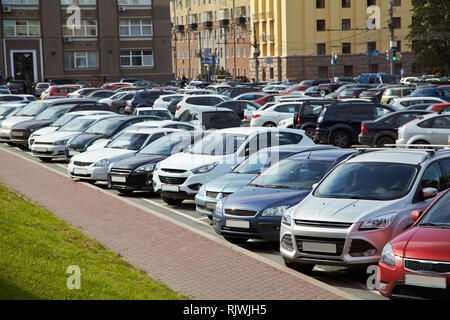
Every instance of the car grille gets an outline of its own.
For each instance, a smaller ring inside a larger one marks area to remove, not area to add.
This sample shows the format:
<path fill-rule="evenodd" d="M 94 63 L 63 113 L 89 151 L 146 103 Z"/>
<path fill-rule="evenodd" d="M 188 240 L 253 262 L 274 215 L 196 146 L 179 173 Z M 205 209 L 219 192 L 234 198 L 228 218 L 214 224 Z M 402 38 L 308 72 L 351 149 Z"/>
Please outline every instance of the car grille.
<path fill-rule="evenodd" d="M 19 137 L 17 138 L 25 137 L 26 133 L 26 130 L 16 129 L 11 131 L 11 136 L 14 137 Z"/>
<path fill-rule="evenodd" d="M 83 149 L 84 147 L 84 145 L 69 145 L 69 148 L 75 150 Z"/>
<path fill-rule="evenodd" d="M 90 162 L 81 162 L 75 161 L 74 164 L 76 166 L 83 167 L 87 167 L 92 165 L 94 163 Z"/>
<path fill-rule="evenodd" d="M 256 211 L 245 210 L 231 209 L 225 209 L 225 215 L 232 216 L 248 217 L 252 217 L 256 216 L 258 212 Z"/>
<path fill-rule="evenodd" d="M 298 248 L 300 252 L 305 253 L 312 253 L 310 252 L 303 251 L 303 242 L 327 243 L 328 244 L 336 244 L 337 250 L 336 254 L 332 253 L 325 253 L 319 252 L 314 254 L 320 255 L 333 256 L 338 256 L 342 255 L 345 243 L 345 239 L 327 238 L 306 237 L 302 237 L 296 236 L 295 239 Z"/>
<path fill-rule="evenodd" d="M 159 176 L 160 180 L 162 184 L 176 185 L 180 185 L 184 184 L 184 182 L 188 179 L 186 178 L 171 177 Z"/>
<path fill-rule="evenodd" d="M 293 251 L 294 249 L 294 248 L 291 235 L 284 235 L 284 237 L 282 239 L 281 244 L 283 248 L 284 249 L 288 251 Z"/>
<path fill-rule="evenodd" d="M 450 300 L 450 288 L 445 289 L 431 288 L 412 286 L 401 284 L 397 284 L 393 289 L 391 293 L 392 296 L 397 296 L 401 297 L 426 299 L 437 300 Z"/>
<path fill-rule="evenodd" d="M 412 271 L 422 272 L 427 273 L 446 274 L 450 273 L 450 263 L 446 262 L 428 261 L 421 261 L 409 259 L 405 259 L 404 261 L 404 265 L 405 269 Z"/>
<path fill-rule="evenodd" d="M 186 170 L 170 169 L 161 169 L 163 172 L 175 174 L 182 174 L 187 172 Z"/>
<path fill-rule="evenodd" d="M 111 174 L 128 175 L 133 171 L 131 170 L 124 169 L 112 168 L 110 172 L 111 172 Z"/>
<path fill-rule="evenodd" d="M 319 221 L 299 220 L 295 220 L 295 224 L 299 226 L 309 226 L 321 228 L 339 228 L 346 229 L 352 226 L 352 223 L 329 222 L 323 221 Z"/>
<path fill-rule="evenodd" d="M 52 146 L 55 144 L 51 142 L 36 142 L 36 145 L 45 145 Z"/>

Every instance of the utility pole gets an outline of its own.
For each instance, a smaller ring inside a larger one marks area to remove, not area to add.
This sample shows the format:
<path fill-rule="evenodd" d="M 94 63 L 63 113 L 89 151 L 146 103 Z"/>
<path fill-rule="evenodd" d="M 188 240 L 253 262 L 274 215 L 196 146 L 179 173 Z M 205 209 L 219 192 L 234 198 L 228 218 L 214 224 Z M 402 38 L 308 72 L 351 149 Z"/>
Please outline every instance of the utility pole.
<path fill-rule="evenodd" d="M 395 40 L 394 27 L 393 7 L 393 5 L 392 1 L 390 1 L 389 8 L 390 17 L 390 21 L 388 26 L 390 31 L 390 73 L 393 74 L 394 74 L 394 60 L 392 59 Z"/>
<path fill-rule="evenodd" d="M 237 28 L 236 21 L 235 2 L 235 0 L 233 0 L 233 10 L 232 19 L 234 20 L 233 23 L 233 38 L 234 42 L 233 47 L 234 68 L 233 77 L 236 78 L 237 65 L 236 62 L 236 26 Z"/>
<path fill-rule="evenodd" d="M 255 67 L 256 75 L 255 73 L 255 78 L 256 82 L 259 82 L 259 61 L 258 59 L 260 55 L 260 52 L 257 38 L 256 27 L 256 23 L 253 23 L 254 35 L 254 45 L 253 43 L 254 51 Z"/>
<path fill-rule="evenodd" d="M 190 36 L 189 25 L 191 21 L 191 15 L 190 17 L 191 8 L 188 8 L 188 27 L 186 31 L 187 31 L 188 39 L 188 63 L 189 67 L 188 76 L 189 81 L 191 81 L 191 48 L 190 43 L 191 39 Z"/>
<path fill-rule="evenodd" d="M 171 2 L 173 3 L 173 8 L 174 16 L 173 23 L 174 47 L 174 51 L 175 69 L 175 78 L 177 78 L 178 74 L 178 67 L 177 62 L 178 58 L 177 41 L 177 33 L 176 28 L 177 20 L 176 11 L 177 1 L 179 0 L 175 0 Z"/>

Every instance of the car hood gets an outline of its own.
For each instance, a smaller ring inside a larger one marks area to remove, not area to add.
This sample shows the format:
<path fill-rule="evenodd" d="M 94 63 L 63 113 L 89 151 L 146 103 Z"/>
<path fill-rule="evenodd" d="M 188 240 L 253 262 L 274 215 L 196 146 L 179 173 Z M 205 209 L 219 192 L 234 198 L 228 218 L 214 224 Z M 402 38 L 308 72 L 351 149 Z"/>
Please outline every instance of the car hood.
<path fill-rule="evenodd" d="M 238 191 L 227 197 L 224 203 L 224 208 L 230 208 L 242 210 L 259 211 L 280 206 L 292 206 L 297 204 L 305 198 L 310 192 L 310 190 L 275 189 L 271 188 L 265 188 L 246 186 Z"/>
<path fill-rule="evenodd" d="M 167 156 L 155 155 L 136 154 L 116 162 L 115 163 L 113 167 L 114 168 L 129 170 L 134 170 L 141 166 L 148 164 L 155 163 L 157 163 L 167 158 Z"/>
<path fill-rule="evenodd" d="M 36 136 L 35 142 L 48 142 L 48 143 L 71 138 L 76 136 L 80 134 L 80 132 L 59 131 L 55 131 L 46 134 L 44 133 L 37 137 Z"/>
<path fill-rule="evenodd" d="M 2 121 L 1 126 L 1 128 L 6 129 L 10 129 L 15 125 L 21 122 L 26 121 L 32 120 L 35 117 L 31 116 L 27 117 L 17 116 L 19 117 L 12 117 L 8 119 Z"/>
<path fill-rule="evenodd" d="M 52 121 L 54 120 L 31 120 L 27 121 L 23 121 L 15 125 L 14 124 L 14 129 L 29 129 L 42 128 L 47 126 L 54 122 Z"/>
<path fill-rule="evenodd" d="M 205 185 L 205 190 L 210 192 L 225 193 L 233 193 L 249 184 L 257 175 L 255 174 L 243 174 L 231 173 L 218 178 L 213 180 Z"/>
<path fill-rule="evenodd" d="M 217 156 L 201 155 L 186 153 L 180 153 L 172 156 L 161 162 L 161 168 L 171 169 L 175 169 L 190 170 L 198 168 L 205 165 L 211 164 L 215 162 L 219 162 L 220 164 L 224 164 L 225 156 Z M 230 162 L 225 164 L 232 166 L 234 164 Z"/>
<path fill-rule="evenodd" d="M 81 146 L 85 147 L 89 144 L 99 139 L 103 139 L 108 138 L 107 136 L 99 134 L 90 134 L 85 133 L 81 134 L 77 137 L 71 141 L 70 146 Z"/>
<path fill-rule="evenodd" d="M 77 155 L 72 158 L 74 161 L 87 162 L 96 162 L 105 159 L 112 161 L 116 161 L 123 158 L 131 155 L 137 151 L 133 150 L 115 149 L 107 148 L 103 148 L 97 150 L 87 151 Z"/>
<path fill-rule="evenodd" d="M 413 227 L 392 241 L 392 244 L 395 254 L 408 258 L 414 259 L 425 260 L 445 261 L 450 262 L 450 247 L 448 241 L 450 238 L 450 229 L 442 229 L 419 227 Z"/>
<path fill-rule="evenodd" d="M 317 221 L 337 222 L 348 223 L 354 223 L 362 221 L 366 219 L 397 211 L 386 209 L 391 207 L 398 200 L 390 201 L 360 200 L 350 199 L 320 198 L 310 195 L 298 206 L 297 206 L 293 215 L 294 219 Z"/>
<path fill-rule="evenodd" d="M 56 131 L 59 127 L 45 127 L 35 131 L 32 135 L 33 136 L 40 136 L 51 133 Z"/>

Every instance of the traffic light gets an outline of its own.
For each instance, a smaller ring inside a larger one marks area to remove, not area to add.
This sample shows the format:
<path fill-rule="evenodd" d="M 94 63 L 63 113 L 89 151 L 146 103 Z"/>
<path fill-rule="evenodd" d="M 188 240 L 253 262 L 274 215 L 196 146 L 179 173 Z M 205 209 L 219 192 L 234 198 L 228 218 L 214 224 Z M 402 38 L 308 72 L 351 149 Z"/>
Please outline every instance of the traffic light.
<path fill-rule="evenodd" d="M 390 55 L 390 50 L 387 50 L 386 53 L 386 58 L 389 62 L 391 60 Z"/>
<path fill-rule="evenodd" d="M 392 60 L 395 62 L 399 61 L 402 57 L 402 54 L 401 53 L 396 51 L 397 50 L 393 50 L 393 53 Z"/>

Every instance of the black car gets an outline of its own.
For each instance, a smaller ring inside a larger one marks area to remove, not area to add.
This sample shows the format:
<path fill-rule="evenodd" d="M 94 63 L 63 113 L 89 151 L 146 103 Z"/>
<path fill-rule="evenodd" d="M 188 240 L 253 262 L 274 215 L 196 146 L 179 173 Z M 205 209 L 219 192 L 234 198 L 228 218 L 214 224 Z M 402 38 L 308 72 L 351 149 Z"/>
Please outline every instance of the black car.
<path fill-rule="evenodd" d="M 126 109 L 126 113 L 127 113 L 131 114 L 134 108 L 143 107 L 153 107 L 154 102 L 162 95 L 176 94 L 177 92 L 170 90 L 162 90 L 154 89 L 152 90 L 145 90 L 137 91 L 134 96 L 129 105 L 127 105 Z"/>
<path fill-rule="evenodd" d="M 190 110 L 190 108 L 182 113 L 179 118 L 173 120 L 183 122 L 188 122 L 205 130 L 220 129 L 232 128 L 237 127 L 243 127 L 244 125 L 238 115 L 232 110 L 227 109 L 223 108 L 220 109 L 216 107 L 202 107 L 202 108 Z"/>
<path fill-rule="evenodd" d="M 244 117 L 246 116 L 246 111 L 257 111 L 261 106 L 258 104 L 252 101 L 242 100 L 235 100 L 231 101 L 226 101 L 216 106 L 218 108 L 225 108 L 230 109 L 236 112 L 237 115 L 243 120 L 248 120 Z"/>
<path fill-rule="evenodd" d="M 126 102 L 133 99 L 136 92 L 134 91 L 128 91 L 126 92 L 122 92 L 116 93 L 112 96 L 111 97 L 99 100 L 99 103 L 104 103 L 109 105 L 111 109 L 111 111 L 115 112 L 119 114 L 125 114 Z"/>
<path fill-rule="evenodd" d="M 152 179 L 156 164 L 174 154 L 186 151 L 191 145 L 203 138 L 206 133 L 198 132 L 176 132 L 159 139 L 151 143 L 137 153 L 130 157 L 114 163 L 108 175 L 108 184 L 109 188 L 119 190 L 119 192 L 126 194 L 130 194 L 134 191 L 153 191 L 153 186 Z"/>
<path fill-rule="evenodd" d="M 7 83 L 8 90 L 9 89 L 12 95 L 13 94 L 26 94 L 30 92 L 30 85 L 29 81 L 21 80 L 12 80 Z"/>
<path fill-rule="evenodd" d="M 25 121 L 19 123 L 13 126 L 11 130 L 11 141 L 13 144 L 28 147 L 28 139 L 32 133 L 42 128 L 49 126 L 67 113 L 69 112 L 93 110 L 110 111 L 110 109 L 107 105 L 90 102 L 88 103 L 83 102 L 77 103 L 72 102 L 72 104 L 55 105 L 48 108 L 35 117 L 33 120 Z"/>
<path fill-rule="evenodd" d="M 167 105 L 167 109 L 174 115 L 175 115 L 178 105 L 178 103 L 182 101 L 183 99 L 182 95 L 181 97 L 177 97 L 172 99 L 170 103 Z"/>
<path fill-rule="evenodd" d="M 398 137 L 398 128 L 427 114 L 433 113 L 432 111 L 410 110 L 405 111 L 399 111 L 392 114 L 389 114 L 376 120 L 370 121 L 364 121 L 361 126 L 361 132 L 358 138 L 360 144 L 377 147 L 383 147 L 389 144 L 394 144 Z"/>
<path fill-rule="evenodd" d="M 229 97 L 230 98 L 234 98 L 242 94 L 252 92 L 250 93 L 258 92 L 258 89 L 256 89 L 253 87 L 241 86 L 243 87 L 239 86 L 237 87 L 233 87 L 227 88 L 221 91 L 220 92 L 221 95 L 224 95 Z"/>
<path fill-rule="evenodd" d="M 343 148 L 347 148 L 354 144 L 358 144 L 358 136 L 361 131 L 361 125 L 363 121 L 374 120 L 389 113 L 399 110 L 392 106 L 379 104 L 368 102 L 342 102 L 324 107 L 317 122 L 315 141 L 319 143 L 330 144 Z"/>
<path fill-rule="evenodd" d="M 96 123 L 81 134 L 70 141 L 66 147 L 66 155 L 69 160 L 74 155 L 86 151 L 88 147 L 98 140 L 101 139 L 108 139 L 115 135 L 124 129 L 133 124 L 141 122 L 158 120 L 160 119 L 152 116 L 116 116 L 118 117 L 113 117 L 102 120 Z"/>
<path fill-rule="evenodd" d="M 330 105 L 337 103 L 335 100 L 313 100 L 311 101 L 304 101 L 301 105 L 299 111 L 295 112 L 293 122 L 293 128 L 304 130 L 306 134 L 310 139 L 314 140 L 317 123 L 317 121 L 324 107 Z"/>

